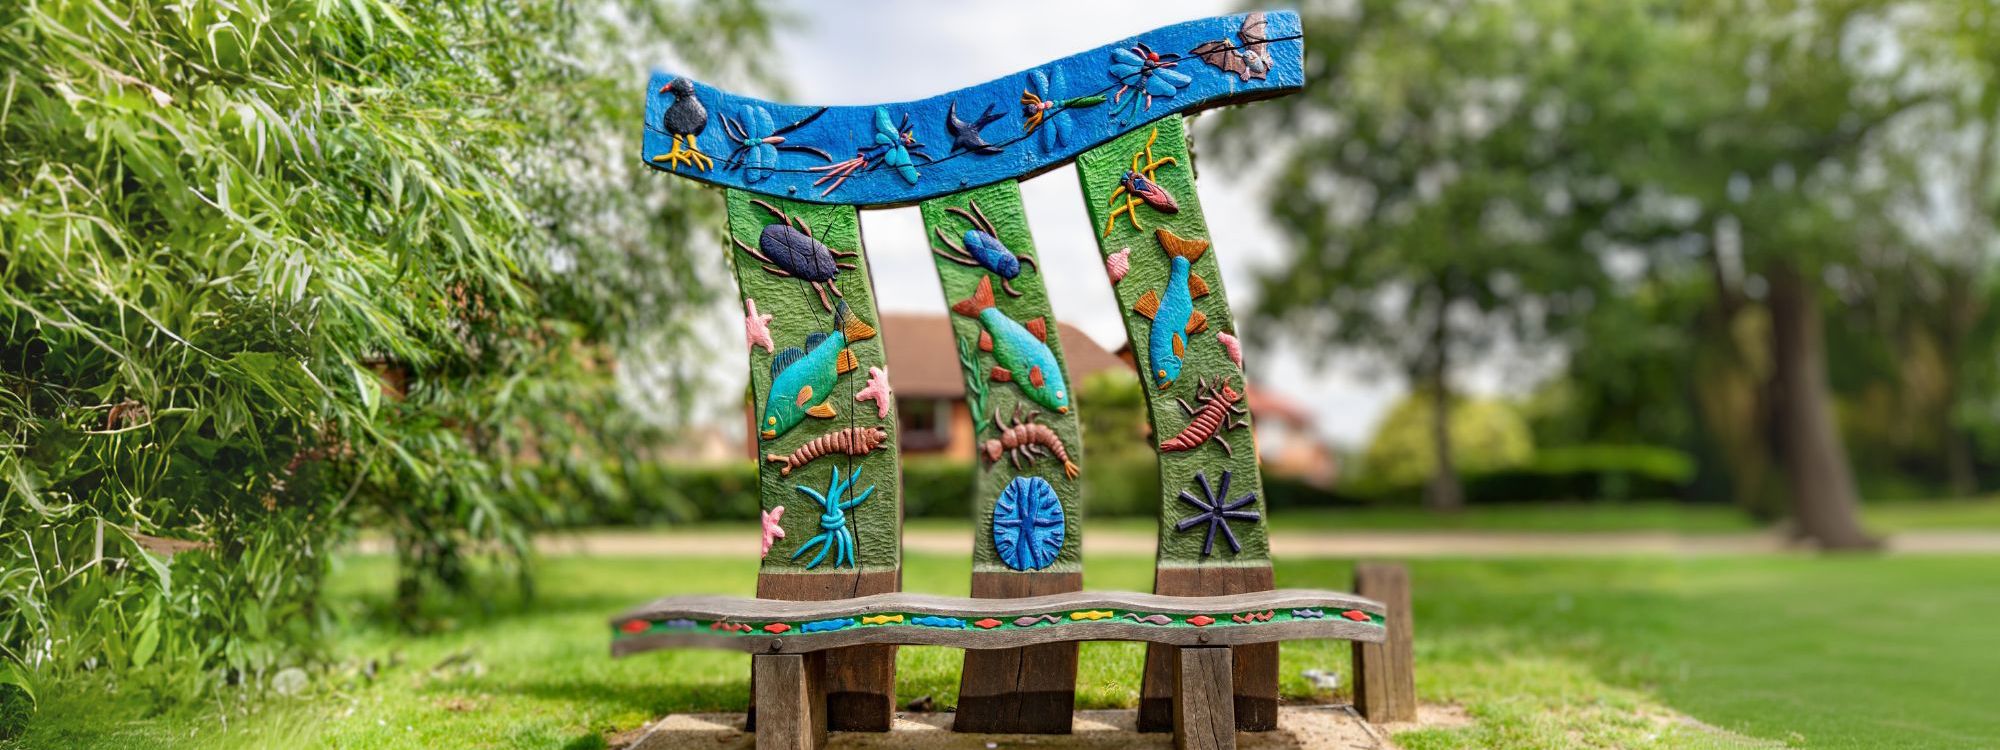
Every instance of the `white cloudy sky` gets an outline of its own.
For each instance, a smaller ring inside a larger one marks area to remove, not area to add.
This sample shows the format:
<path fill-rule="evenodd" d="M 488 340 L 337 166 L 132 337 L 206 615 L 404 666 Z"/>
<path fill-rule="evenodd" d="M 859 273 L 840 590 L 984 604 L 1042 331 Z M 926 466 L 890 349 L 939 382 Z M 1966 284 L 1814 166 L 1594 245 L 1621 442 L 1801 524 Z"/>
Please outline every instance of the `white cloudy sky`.
<path fill-rule="evenodd" d="M 1170 0 L 1103 2 L 1024 0 L 974 5 L 907 0 L 829 3 L 788 0 L 779 6 L 792 20 L 773 49 L 793 102 L 824 105 L 853 105 L 921 98 L 1009 75 L 1037 64 L 1174 22 L 1234 12 L 1235 4 L 1218 0 Z M 1122 322 L 1098 257 L 1074 172 L 1066 166 L 1024 183 L 1024 198 L 1057 318 L 1079 326 L 1109 350 L 1124 342 Z M 1247 350 L 1246 363 L 1252 382 L 1322 409 L 1322 434 L 1341 445 L 1359 446 L 1405 386 L 1392 377 L 1374 377 L 1356 365 L 1316 366 L 1304 355 L 1312 341 Z M 1200 194 L 1234 308 L 1246 310 L 1256 297 L 1255 270 L 1285 263 L 1292 249 L 1259 208 L 1264 196 L 1247 175 L 1211 161 L 1202 163 Z M 882 310 L 945 313 L 946 307 L 932 264 L 917 208 L 862 212 L 863 233 Z M 718 312 L 704 338 L 719 342 L 740 341 L 740 311 L 732 306 Z M 1498 375 L 1474 373 L 1466 385 L 1481 392 L 1496 387 Z M 712 278 L 728 278 L 718 256 Z M 741 373 L 732 371 L 733 381 L 722 384 L 740 390 Z"/>

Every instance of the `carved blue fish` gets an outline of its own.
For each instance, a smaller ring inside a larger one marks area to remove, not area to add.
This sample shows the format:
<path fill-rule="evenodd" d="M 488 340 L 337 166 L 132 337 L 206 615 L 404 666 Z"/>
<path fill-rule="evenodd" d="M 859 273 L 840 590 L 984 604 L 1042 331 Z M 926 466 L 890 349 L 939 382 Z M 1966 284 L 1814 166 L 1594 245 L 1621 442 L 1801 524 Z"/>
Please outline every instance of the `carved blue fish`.
<path fill-rule="evenodd" d="M 827 632 L 840 630 L 856 625 L 856 620 L 852 618 L 838 618 L 804 623 L 800 628 L 801 632 L 808 633 Z"/>
<path fill-rule="evenodd" d="M 1134 305 L 1134 311 L 1152 321 L 1148 342 L 1149 372 L 1159 390 L 1168 390 L 1181 376 L 1190 336 L 1207 329 L 1206 315 L 1193 307 L 1193 301 L 1209 293 L 1208 283 L 1191 269 L 1192 263 L 1200 258 L 1210 245 L 1206 240 L 1180 238 L 1162 227 L 1156 231 L 1156 238 L 1170 259 L 1170 274 L 1163 294 L 1148 289 Z"/>
<path fill-rule="evenodd" d="M 777 353 L 771 363 L 772 382 L 760 426 L 760 438 L 767 440 L 774 439 L 801 423 L 808 416 L 830 419 L 837 415 L 829 399 L 839 376 L 857 369 L 860 365 L 847 345 L 876 336 L 876 331 L 852 313 L 845 303 L 840 303 L 835 312 L 835 331 L 811 334 L 806 340 L 803 348 L 791 347 Z"/>
<path fill-rule="evenodd" d="M 972 297 L 953 303 L 953 312 L 980 320 L 983 328 L 978 344 L 980 350 L 992 353 L 998 363 L 988 374 L 993 381 L 1016 382 L 1032 400 L 1060 413 L 1069 412 L 1066 387 L 1060 367 L 1046 341 L 1049 334 L 1046 319 L 1037 317 L 1024 324 L 1012 320 L 996 306 L 990 277 L 982 275 Z"/>

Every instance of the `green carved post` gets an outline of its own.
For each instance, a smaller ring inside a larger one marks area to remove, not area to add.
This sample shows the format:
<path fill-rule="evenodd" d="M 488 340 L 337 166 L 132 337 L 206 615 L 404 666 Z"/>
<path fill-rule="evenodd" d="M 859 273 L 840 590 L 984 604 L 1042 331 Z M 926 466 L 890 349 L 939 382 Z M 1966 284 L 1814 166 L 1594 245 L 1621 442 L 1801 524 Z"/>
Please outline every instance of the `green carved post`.
<path fill-rule="evenodd" d="M 978 471 L 973 505 L 976 529 L 972 596 L 983 598 L 1014 598 L 1081 591 L 1081 519 L 1079 505 L 1082 447 L 1075 396 L 1016 182 L 1010 180 L 921 203 L 921 213 L 946 299 L 974 426 Z M 1068 733 L 1072 719 L 1077 652 L 1075 643 L 1052 643 L 1021 648 L 966 651 L 954 730 L 977 732 Z"/>
<path fill-rule="evenodd" d="M 1266 590 L 1272 586 L 1262 487 L 1233 318 L 1224 293 L 1218 262 L 1196 193 L 1183 118 L 1170 116 L 1082 154 L 1076 165 L 1109 277 L 1124 315 L 1157 443 L 1162 491 L 1155 594 L 1204 595 Z M 1252 732 L 1276 728 L 1276 648 L 1264 645 L 1235 648 L 1235 714 L 1240 728 Z M 1149 647 L 1140 714 L 1141 730 L 1171 730 L 1172 649 Z"/>
<path fill-rule="evenodd" d="M 761 458 L 759 476 L 765 550 L 758 581 L 759 598 L 799 600 L 839 599 L 900 589 L 901 491 L 896 414 L 887 383 L 884 350 L 855 207 L 807 204 L 730 189 L 726 191 L 730 241 L 727 249 L 743 301 L 751 376 L 753 435 Z M 851 731 L 888 731 L 894 710 L 894 651 L 892 646 L 861 646 L 828 652 L 826 674 L 830 728 Z"/>

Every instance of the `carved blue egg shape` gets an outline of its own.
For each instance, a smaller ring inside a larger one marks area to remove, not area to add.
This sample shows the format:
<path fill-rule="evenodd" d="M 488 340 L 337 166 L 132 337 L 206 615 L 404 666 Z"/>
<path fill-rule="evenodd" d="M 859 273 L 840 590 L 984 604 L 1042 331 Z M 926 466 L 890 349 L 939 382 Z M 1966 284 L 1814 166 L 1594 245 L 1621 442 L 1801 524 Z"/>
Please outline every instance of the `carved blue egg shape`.
<path fill-rule="evenodd" d="M 1065 513 L 1053 487 L 1044 479 L 1037 477 L 1017 477 L 1006 486 L 995 503 L 993 511 L 993 542 L 999 559 L 1011 569 L 1023 571 L 1042 569 L 1052 564 L 1060 554 L 1065 539 Z"/>
<path fill-rule="evenodd" d="M 967 230 L 963 236 L 964 244 L 969 253 L 985 268 L 1009 280 L 1017 277 L 1021 270 L 1020 262 L 1016 255 L 997 238 L 981 230 Z"/>

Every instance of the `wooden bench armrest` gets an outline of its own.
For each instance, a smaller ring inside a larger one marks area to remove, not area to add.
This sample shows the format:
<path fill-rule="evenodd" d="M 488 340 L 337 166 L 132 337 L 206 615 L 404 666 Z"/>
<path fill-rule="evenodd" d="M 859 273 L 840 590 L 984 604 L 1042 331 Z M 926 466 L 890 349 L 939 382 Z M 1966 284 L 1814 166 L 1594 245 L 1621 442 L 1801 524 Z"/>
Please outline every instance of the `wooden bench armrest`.
<path fill-rule="evenodd" d="M 613 656 L 676 648 L 711 648 L 758 653 L 805 653 L 860 644 L 937 645 L 971 649 L 1011 648 L 1044 643 L 1106 640 L 1147 642 L 1180 646 L 1222 646 L 1309 639 L 1338 639 L 1365 642 L 1383 642 L 1387 609 L 1381 602 L 1335 591 L 1289 589 L 1216 596 L 1172 596 L 1119 592 L 1080 592 L 1011 599 L 978 599 L 897 592 L 830 601 L 782 601 L 735 597 L 695 596 L 663 598 L 613 618 Z"/>

